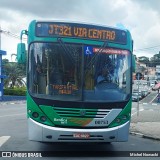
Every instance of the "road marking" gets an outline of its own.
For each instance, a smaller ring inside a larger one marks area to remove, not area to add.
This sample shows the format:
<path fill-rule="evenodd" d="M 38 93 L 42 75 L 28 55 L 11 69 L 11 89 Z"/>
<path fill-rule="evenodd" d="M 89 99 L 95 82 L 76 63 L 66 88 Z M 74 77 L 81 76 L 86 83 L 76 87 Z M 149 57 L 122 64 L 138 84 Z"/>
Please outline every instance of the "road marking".
<path fill-rule="evenodd" d="M 18 114 L 6 115 L 0 116 L 0 118 L 7 117 L 17 116 L 21 115 L 25 115 L 27 113 L 20 113 L 22 114 Z"/>
<path fill-rule="evenodd" d="M 9 104 L 16 104 L 13 102 L 11 103 Z"/>
<path fill-rule="evenodd" d="M 154 100 L 155 98 L 156 100 L 158 93 L 157 95 L 148 103 L 152 103 Z"/>
<path fill-rule="evenodd" d="M 156 106 L 160 104 L 156 103 L 142 103 L 142 105 L 151 105 Z"/>
<path fill-rule="evenodd" d="M 0 139 L 0 147 L 11 137 L 9 136 L 1 136 Z"/>
<path fill-rule="evenodd" d="M 24 109 L 22 110 L 26 109 L 26 107 L 22 107 L 12 108 L 13 107 L 8 108 L 4 107 L 6 108 L 0 108 L 0 110 L 4 111 L 9 110 L 17 110 Z"/>
<path fill-rule="evenodd" d="M 26 102 L 20 102 L 22 103 L 18 102 L 0 102 L 1 105 L 20 105 L 18 104 L 22 105 L 26 105 Z"/>
<path fill-rule="evenodd" d="M 138 111 L 134 112 L 133 114 L 130 115 L 132 116 L 138 113 L 136 112 Z M 139 112 L 143 111 L 145 109 L 140 109 Z M 137 110 L 137 109 L 136 108 L 136 110 Z"/>
<path fill-rule="evenodd" d="M 143 105 L 147 105 L 149 103 L 143 103 Z"/>
<path fill-rule="evenodd" d="M 153 103 L 151 104 L 153 105 L 157 105 L 159 104 Z"/>

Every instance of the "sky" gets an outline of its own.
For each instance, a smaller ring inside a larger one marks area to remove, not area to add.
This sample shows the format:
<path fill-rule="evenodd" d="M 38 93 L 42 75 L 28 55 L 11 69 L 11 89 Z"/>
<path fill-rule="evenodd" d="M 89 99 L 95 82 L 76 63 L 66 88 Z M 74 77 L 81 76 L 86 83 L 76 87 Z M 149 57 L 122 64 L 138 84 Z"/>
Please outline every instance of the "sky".
<path fill-rule="evenodd" d="M 158 54 L 160 50 L 160 0 L 25 0 L 27 1 L 19 0 L 0 0 L 0 24 L 1 30 L 7 31 L 7 34 L 1 33 L 0 45 L 1 49 L 7 51 L 7 56 L 2 57 L 14 62 L 17 48 L 17 43 L 21 41 L 17 38 L 11 36 L 11 34 L 20 35 L 21 30 L 28 29 L 29 21 L 36 20 L 58 20 L 78 22 L 82 22 L 101 25 L 106 26 L 111 26 L 116 27 L 118 23 L 126 27 L 131 33 L 132 37 L 134 41 L 134 54 L 138 57 L 142 56 L 151 57 L 155 54 Z"/>

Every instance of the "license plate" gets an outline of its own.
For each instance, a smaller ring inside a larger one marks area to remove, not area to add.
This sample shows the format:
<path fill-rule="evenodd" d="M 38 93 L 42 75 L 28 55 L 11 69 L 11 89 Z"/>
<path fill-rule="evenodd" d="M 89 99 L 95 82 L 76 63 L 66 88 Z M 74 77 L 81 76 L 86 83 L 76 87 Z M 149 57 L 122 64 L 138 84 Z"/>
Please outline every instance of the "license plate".
<path fill-rule="evenodd" d="M 87 139 L 91 136 L 90 135 L 89 133 L 74 133 L 73 136 L 75 138 L 82 138 Z"/>

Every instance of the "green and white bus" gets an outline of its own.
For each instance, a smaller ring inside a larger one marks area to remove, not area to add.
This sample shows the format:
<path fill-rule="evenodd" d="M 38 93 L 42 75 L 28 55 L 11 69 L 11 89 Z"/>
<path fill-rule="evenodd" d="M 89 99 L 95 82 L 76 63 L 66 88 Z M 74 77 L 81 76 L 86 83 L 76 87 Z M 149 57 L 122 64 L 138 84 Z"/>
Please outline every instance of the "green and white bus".
<path fill-rule="evenodd" d="M 128 139 L 131 114 L 131 106 L 132 102 L 131 98 L 132 88 L 133 54 L 133 42 L 130 32 L 126 29 L 121 29 L 110 27 L 90 24 L 53 21 L 37 21 L 35 20 L 30 23 L 28 30 L 21 31 L 21 40 L 24 33 L 28 36 L 28 46 L 27 53 L 23 42 L 19 43 L 17 49 L 17 56 L 19 64 L 27 61 L 27 113 L 29 133 L 29 140 L 48 142 L 114 142 L 127 141 Z"/>

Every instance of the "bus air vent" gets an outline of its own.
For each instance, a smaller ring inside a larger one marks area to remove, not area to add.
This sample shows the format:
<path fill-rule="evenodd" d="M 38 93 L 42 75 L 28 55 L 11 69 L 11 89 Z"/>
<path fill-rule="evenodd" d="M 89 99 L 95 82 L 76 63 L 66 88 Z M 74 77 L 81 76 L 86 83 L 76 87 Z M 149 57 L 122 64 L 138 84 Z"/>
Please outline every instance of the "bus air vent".
<path fill-rule="evenodd" d="M 69 117 L 84 118 L 103 118 L 110 113 L 111 110 L 107 109 L 89 109 L 73 108 L 67 108 L 57 107 L 53 107 L 54 110 L 59 116 L 64 117 Z"/>

